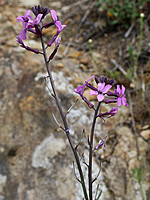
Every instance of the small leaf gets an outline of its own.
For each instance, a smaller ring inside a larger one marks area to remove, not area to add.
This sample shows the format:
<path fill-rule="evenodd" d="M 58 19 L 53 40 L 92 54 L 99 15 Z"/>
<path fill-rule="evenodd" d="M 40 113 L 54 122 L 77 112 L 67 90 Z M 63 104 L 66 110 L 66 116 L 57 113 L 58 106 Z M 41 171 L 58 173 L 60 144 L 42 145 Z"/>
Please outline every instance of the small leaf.
<path fill-rule="evenodd" d="M 99 194 L 97 199 L 95 200 L 99 200 L 102 193 L 102 189 Z"/>

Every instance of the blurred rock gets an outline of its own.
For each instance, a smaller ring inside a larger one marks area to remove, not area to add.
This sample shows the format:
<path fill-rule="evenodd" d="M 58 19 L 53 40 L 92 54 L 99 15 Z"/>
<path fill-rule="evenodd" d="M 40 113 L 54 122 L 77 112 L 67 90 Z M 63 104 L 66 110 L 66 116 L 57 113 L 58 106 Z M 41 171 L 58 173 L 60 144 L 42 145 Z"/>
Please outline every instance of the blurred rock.
<path fill-rule="evenodd" d="M 52 168 L 52 163 L 50 162 L 56 155 L 60 153 L 61 154 L 66 147 L 66 146 L 63 140 L 58 138 L 54 138 L 54 137 L 55 136 L 51 135 L 47 138 L 45 138 L 43 142 L 38 146 L 36 148 L 33 154 L 32 159 L 32 166 L 36 168 L 42 167 L 43 168 Z"/>
<path fill-rule="evenodd" d="M 61 1 L 54 1 L 56 2 L 51 2 L 51 7 L 56 9 L 60 9 L 62 6 L 62 5 Z"/>
<path fill-rule="evenodd" d="M 89 63 L 89 58 L 86 56 L 87 57 L 83 56 L 82 56 L 80 60 L 80 63 L 86 65 L 90 64 Z"/>
<path fill-rule="evenodd" d="M 32 6 L 39 5 L 40 4 L 40 0 L 24 0 L 26 1 L 22 0 L 19 0 L 19 3 L 22 5 L 27 7 Z"/>
<path fill-rule="evenodd" d="M 5 185 L 6 187 L 7 176 L 5 175 L 0 174 L 0 192 L 1 194 Z"/>
<path fill-rule="evenodd" d="M 142 137 L 148 140 L 150 139 L 150 129 L 146 129 L 148 130 L 143 130 L 140 134 Z"/>
<path fill-rule="evenodd" d="M 78 59 L 82 54 L 82 52 L 80 51 L 75 51 L 73 52 L 68 55 L 70 58 L 74 58 Z"/>

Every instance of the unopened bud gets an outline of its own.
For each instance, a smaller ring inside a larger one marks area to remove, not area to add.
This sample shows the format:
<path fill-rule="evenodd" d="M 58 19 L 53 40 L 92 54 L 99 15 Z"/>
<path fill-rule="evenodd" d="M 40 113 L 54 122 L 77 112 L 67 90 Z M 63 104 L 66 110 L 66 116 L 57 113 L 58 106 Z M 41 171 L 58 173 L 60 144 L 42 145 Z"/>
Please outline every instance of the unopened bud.
<path fill-rule="evenodd" d="M 144 18 L 144 13 L 141 13 L 140 16 L 142 18 Z"/>
<path fill-rule="evenodd" d="M 88 40 L 89 44 L 92 44 L 93 40 L 92 42 L 92 39 L 90 39 Z"/>

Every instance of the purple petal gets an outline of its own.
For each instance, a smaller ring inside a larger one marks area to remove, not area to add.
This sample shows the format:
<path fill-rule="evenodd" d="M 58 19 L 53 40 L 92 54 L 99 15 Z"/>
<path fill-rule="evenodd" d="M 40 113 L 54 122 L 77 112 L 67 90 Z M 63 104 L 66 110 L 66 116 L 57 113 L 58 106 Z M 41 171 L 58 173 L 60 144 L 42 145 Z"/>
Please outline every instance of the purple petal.
<path fill-rule="evenodd" d="M 122 105 L 126 105 L 126 98 L 124 97 L 120 98 L 122 99 Z"/>
<path fill-rule="evenodd" d="M 24 20 L 23 21 L 23 16 L 19 16 L 15 19 L 19 21 L 16 22 L 23 22 Z"/>
<path fill-rule="evenodd" d="M 20 35 L 21 39 L 24 40 L 26 39 L 26 33 L 27 33 L 26 29 L 22 29 L 24 30 L 21 30 Z"/>
<path fill-rule="evenodd" d="M 66 26 L 68 25 L 62 25 L 61 28 L 61 32 Z"/>
<path fill-rule="evenodd" d="M 28 22 L 23 21 L 22 23 L 24 28 L 26 29 L 28 24 Z"/>
<path fill-rule="evenodd" d="M 122 84 L 122 94 L 126 93 L 125 92 L 125 88 Z"/>
<path fill-rule="evenodd" d="M 28 16 L 29 22 L 28 20 L 29 23 L 34 21 L 32 16 L 30 16 L 32 15 Z"/>
<path fill-rule="evenodd" d="M 120 96 L 117 100 L 117 105 L 120 106 L 121 106 L 121 98 Z"/>
<path fill-rule="evenodd" d="M 76 89 L 74 89 L 74 92 L 78 93 L 79 95 L 83 95 L 84 91 L 86 85 L 85 84 L 81 86 L 80 86 Z"/>
<path fill-rule="evenodd" d="M 111 85 L 107 85 L 100 91 L 103 93 L 109 92 L 107 91 L 113 86 Z"/>
<path fill-rule="evenodd" d="M 89 94 L 92 95 L 98 95 L 98 92 L 93 90 L 90 90 Z"/>
<path fill-rule="evenodd" d="M 101 83 L 98 83 L 98 91 L 101 91 L 105 86 L 105 82 Z"/>
<path fill-rule="evenodd" d="M 57 21 L 57 15 L 55 10 L 50 10 L 52 17 L 54 21 Z"/>
<path fill-rule="evenodd" d="M 99 94 L 97 97 L 98 101 L 100 102 L 104 99 L 104 95 L 103 94 Z"/>
<path fill-rule="evenodd" d="M 34 23 L 34 24 L 38 25 L 36 24 L 40 24 L 38 23 L 40 22 L 43 15 L 44 14 L 38 14 L 38 15 L 35 20 Z"/>
<path fill-rule="evenodd" d="M 94 74 L 93 76 L 89 78 L 86 82 L 88 82 L 93 78 L 96 76 Z"/>
<path fill-rule="evenodd" d="M 31 10 L 29 10 L 25 13 L 24 17 L 26 18 L 31 12 Z"/>
<path fill-rule="evenodd" d="M 117 85 L 117 91 L 116 89 L 117 93 L 121 94 L 119 93 L 121 93 L 120 85 Z"/>
<path fill-rule="evenodd" d="M 55 25 L 56 25 L 58 32 L 61 32 L 66 26 L 67 25 L 62 25 L 60 21 L 56 21 Z"/>

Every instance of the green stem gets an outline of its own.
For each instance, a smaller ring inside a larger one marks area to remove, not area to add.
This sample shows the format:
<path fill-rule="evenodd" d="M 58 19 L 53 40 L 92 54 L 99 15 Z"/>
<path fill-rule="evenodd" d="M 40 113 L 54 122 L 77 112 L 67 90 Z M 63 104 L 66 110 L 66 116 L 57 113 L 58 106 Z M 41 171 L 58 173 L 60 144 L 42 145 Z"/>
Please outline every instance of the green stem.
<path fill-rule="evenodd" d="M 135 56 L 134 63 L 134 78 L 137 78 L 137 64 L 139 56 L 140 56 L 142 44 L 143 34 L 143 28 L 144 24 L 143 21 L 143 17 L 140 16 L 140 32 L 138 45 L 138 49 Z"/>
<path fill-rule="evenodd" d="M 85 184 L 84 178 L 80 162 L 79 157 L 72 141 L 72 139 L 68 130 L 68 126 L 65 115 L 64 115 L 61 104 L 59 100 L 58 96 L 53 79 L 49 66 L 49 61 L 48 63 L 47 55 L 43 39 L 43 37 L 41 37 L 41 41 L 45 63 L 48 74 L 52 88 L 58 109 L 64 125 L 64 127 L 66 131 L 66 135 L 68 139 L 70 145 L 76 161 L 77 166 L 80 176 L 80 180 L 82 187 L 85 199 L 86 200 L 88 200 L 88 197 Z"/>
<path fill-rule="evenodd" d="M 147 200 L 147 199 L 143 186 L 142 182 L 140 182 L 141 191 L 142 191 L 143 200 Z"/>

